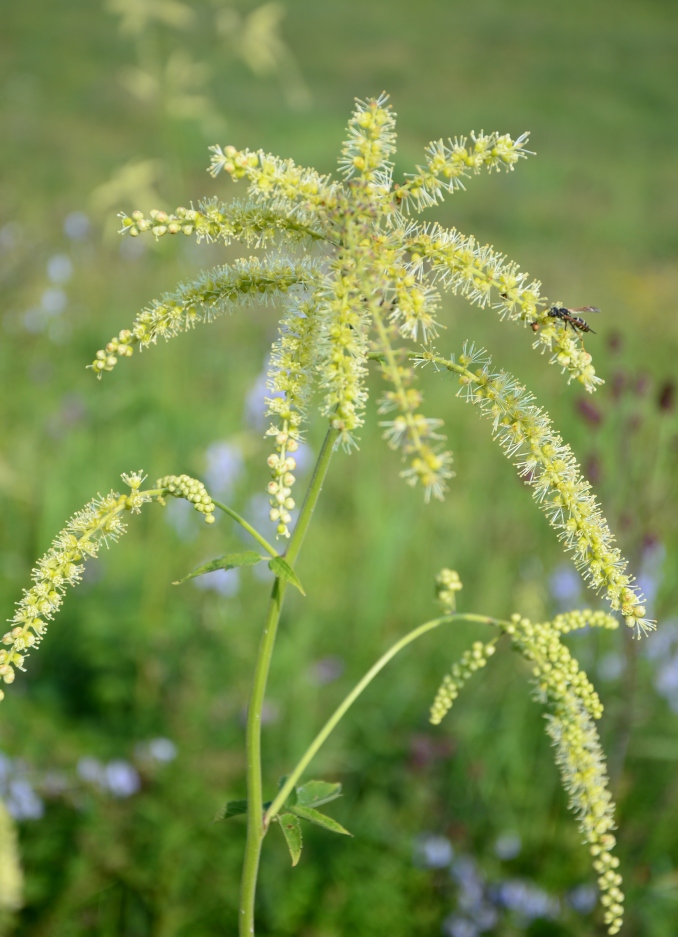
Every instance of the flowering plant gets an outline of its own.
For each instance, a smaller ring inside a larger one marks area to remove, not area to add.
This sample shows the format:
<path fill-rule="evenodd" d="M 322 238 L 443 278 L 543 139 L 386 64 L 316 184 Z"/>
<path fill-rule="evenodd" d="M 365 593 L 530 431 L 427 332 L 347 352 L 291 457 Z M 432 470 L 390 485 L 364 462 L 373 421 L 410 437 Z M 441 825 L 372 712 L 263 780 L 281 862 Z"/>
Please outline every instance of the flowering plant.
<path fill-rule="evenodd" d="M 122 233 L 130 237 L 180 235 L 228 245 L 235 240 L 270 252 L 214 268 L 151 303 L 96 355 L 91 367 L 98 377 L 113 370 L 119 359 L 256 300 L 282 300 L 284 310 L 270 360 L 267 412 L 272 450 L 268 458 L 270 515 L 281 541 L 290 540 L 284 554 L 229 506 L 214 500 L 198 480 L 168 475 L 146 490 L 141 472 L 122 477 L 131 491 L 93 500 L 69 522 L 34 570 L 33 583 L 20 602 L 0 654 L 0 675 L 9 684 L 61 604 L 66 586 L 80 580 L 83 561 L 124 530 L 122 515 L 169 496 L 188 499 L 210 524 L 219 508 L 249 532 L 261 549 L 222 556 L 189 575 L 267 561 L 275 577 L 257 657 L 247 720 L 247 799 L 225 804 L 223 818 L 246 814 L 247 833 L 239 923 L 241 936 L 254 934 L 255 893 L 262 843 L 272 823 L 280 825 L 295 865 L 302 851 L 301 819 L 342 835 L 348 831 L 316 808 L 340 796 L 340 785 L 322 780 L 298 784 L 312 758 L 362 691 L 402 648 L 435 628 L 464 619 L 496 627 L 498 636 L 488 642 L 475 642 L 444 678 L 431 709 L 431 722 L 440 722 L 471 675 L 485 666 L 503 637 L 531 666 L 536 699 L 549 707 L 547 730 L 570 802 L 594 859 L 609 934 L 621 930 L 623 893 L 613 849 L 614 810 L 595 722 L 603 714 L 600 698 L 561 638 L 581 627 L 617 628 L 618 619 L 604 611 L 574 611 L 537 625 L 517 613 L 505 620 L 456 611 L 459 575 L 444 569 L 436 580 L 442 615 L 412 630 L 381 657 L 331 716 L 269 803 L 263 801 L 260 716 L 285 592 L 290 585 L 304 592 L 295 568 L 335 448 L 354 449 L 364 421 L 369 366 L 378 367 L 388 387 L 378 405 L 385 442 L 402 455 L 404 481 L 423 488 L 425 499 L 442 498 L 452 475 L 452 456 L 445 447 L 440 420 L 425 416 L 416 378 L 420 365 L 458 376 L 461 396 L 492 422 L 493 435 L 512 460 L 582 575 L 639 636 L 652 628 L 641 596 L 577 461 L 534 398 L 509 372 L 495 368 L 486 352 L 467 342 L 459 355 L 441 356 L 433 344 L 440 328 L 441 288 L 460 293 L 476 306 L 494 308 L 503 320 L 529 325 L 534 346 L 591 394 L 601 382 L 577 329 L 512 260 L 454 229 L 417 222 L 411 217 L 464 186 L 463 180 L 484 170 L 510 171 L 529 154 L 526 137 L 483 133 L 429 144 L 423 163 L 400 184 L 393 182 L 395 118 L 385 96 L 356 103 L 340 159 L 342 182 L 259 151 L 212 146 L 211 174 L 247 181 L 248 199 L 224 203 L 215 198 L 169 214 L 156 210 L 122 215 Z M 328 428 L 305 498 L 294 523 L 295 456 L 316 390 Z"/>

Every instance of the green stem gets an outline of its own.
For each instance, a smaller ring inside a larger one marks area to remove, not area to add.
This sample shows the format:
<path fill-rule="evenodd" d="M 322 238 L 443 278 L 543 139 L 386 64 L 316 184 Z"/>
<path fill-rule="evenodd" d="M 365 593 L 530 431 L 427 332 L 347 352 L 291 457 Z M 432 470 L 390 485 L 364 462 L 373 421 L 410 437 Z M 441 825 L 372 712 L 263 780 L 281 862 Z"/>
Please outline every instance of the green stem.
<path fill-rule="evenodd" d="M 262 770 L 261 763 L 261 716 L 272 655 L 287 583 L 276 577 L 256 658 L 253 686 L 248 708 L 246 733 L 247 773 L 247 836 L 241 886 L 239 924 L 239 937 L 252 937 L 254 933 L 254 907 L 257 877 L 262 845 L 266 830 L 263 820 Z M 297 558 L 319 496 L 334 448 L 340 431 L 329 427 L 286 554 L 287 562 L 292 566 Z"/>
<path fill-rule="evenodd" d="M 268 552 L 271 557 L 275 557 L 279 555 L 273 546 L 251 525 L 241 516 L 230 507 L 212 498 L 214 505 L 231 517 L 256 539 L 259 544 Z"/>
<path fill-rule="evenodd" d="M 280 810 L 308 765 L 347 711 L 386 664 L 404 648 L 423 635 L 445 623 L 461 620 L 473 621 L 488 624 L 502 625 L 509 624 L 496 619 L 481 615 L 456 613 L 432 620 L 417 627 L 398 641 L 378 660 L 340 704 L 309 746 L 289 776 L 264 816 L 264 824 L 266 828 Z"/>

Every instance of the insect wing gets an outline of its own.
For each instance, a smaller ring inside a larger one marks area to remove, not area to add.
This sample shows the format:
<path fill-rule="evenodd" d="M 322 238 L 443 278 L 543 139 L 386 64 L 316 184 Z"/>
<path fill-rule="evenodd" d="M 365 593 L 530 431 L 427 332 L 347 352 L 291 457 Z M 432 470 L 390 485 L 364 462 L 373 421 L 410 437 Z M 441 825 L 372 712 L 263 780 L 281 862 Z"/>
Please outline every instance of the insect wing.
<path fill-rule="evenodd" d="M 571 313 L 579 314 L 580 313 L 600 313 L 601 311 L 598 307 L 588 306 L 582 307 L 573 307 L 568 310 Z"/>

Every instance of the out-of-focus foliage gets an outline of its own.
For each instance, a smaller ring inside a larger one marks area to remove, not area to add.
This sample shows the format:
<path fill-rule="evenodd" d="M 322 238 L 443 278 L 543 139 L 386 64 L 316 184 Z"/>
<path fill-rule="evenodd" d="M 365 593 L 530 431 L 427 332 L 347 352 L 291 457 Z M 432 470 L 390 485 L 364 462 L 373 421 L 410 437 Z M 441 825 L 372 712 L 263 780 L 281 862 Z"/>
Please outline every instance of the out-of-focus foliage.
<path fill-rule="evenodd" d="M 673 937 L 678 909 L 678 672 L 675 365 L 677 77 L 672 3 L 448 2 L 436 0 L 328 4 L 289 0 L 279 31 L 314 97 L 309 111 L 289 109 L 290 93 L 237 45 L 265 8 L 253 4 L 167 3 L 156 8 L 191 11 L 143 24 L 156 67 L 178 59 L 184 95 L 205 95 L 220 129 L 129 92 L 129 69 L 141 68 L 137 26 L 121 35 L 120 17 L 89 1 L 5 3 L 0 48 L 2 147 L 0 154 L 0 500 L 0 596 L 8 617 L 33 564 L 74 509 L 133 465 L 156 477 L 185 471 L 254 520 L 266 512 L 262 374 L 274 320 L 264 308 L 213 324 L 209 344 L 199 333 L 135 358 L 99 384 L 84 367 L 94 349 L 172 281 L 195 274 L 198 263 L 190 243 L 119 241 L 109 234 L 117 209 L 162 207 L 171 196 L 224 187 L 205 176 L 208 143 L 260 146 L 330 171 L 351 97 L 390 89 L 401 118 L 400 158 L 409 166 L 441 126 L 530 131 L 536 155 L 518 176 L 476 180 L 474 196 L 437 209 L 441 221 L 476 231 L 542 279 L 549 296 L 602 307 L 589 341 L 606 386 L 587 399 L 533 359 L 524 337 L 478 309 L 477 332 L 490 351 L 506 349 L 520 378 L 538 391 L 595 483 L 623 551 L 640 573 L 661 630 L 644 644 L 625 643 L 621 632 L 572 637 L 572 650 L 597 683 L 606 708 L 601 727 L 620 807 L 619 847 L 627 882 L 628 934 Z M 18 935 L 210 935 L 233 930 L 244 831 L 241 822 L 211 823 L 223 801 L 243 797 L 243 713 L 265 593 L 257 567 L 215 572 L 205 588 L 170 585 L 203 561 L 248 547 L 223 519 L 209 528 L 178 504 L 147 514 L 74 595 L 0 711 L 0 794 L 18 824 L 25 885 Z M 427 707 L 444 670 L 484 629 L 468 627 L 415 647 L 372 687 L 312 770 L 345 786 L 334 816 L 357 837 L 330 839 L 308 827 L 303 859 L 292 871 L 282 838 L 267 845 L 261 880 L 261 935 L 407 937 L 414 933 L 595 935 L 590 866 L 568 817 L 539 716 L 515 668 L 493 660 L 494 680 L 473 683 L 439 731 L 427 725 Z M 388 643 L 427 613 L 432 571 L 454 566 L 465 583 L 464 606 L 504 616 L 517 609 L 537 621 L 586 601 L 528 496 L 451 388 L 439 408 L 458 452 L 449 499 L 422 512 L 418 495 L 403 488 L 377 435 L 364 434 L 359 454 L 336 459 L 299 572 L 308 596 L 293 595 L 285 614 L 267 709 L 267 777 L 283 775 L 332 707 Z M 461 298 L 444 306 L 450 347 L 465 334 L 455 322 Z M 213 264 L 236 255 L 214 247 Z"/>

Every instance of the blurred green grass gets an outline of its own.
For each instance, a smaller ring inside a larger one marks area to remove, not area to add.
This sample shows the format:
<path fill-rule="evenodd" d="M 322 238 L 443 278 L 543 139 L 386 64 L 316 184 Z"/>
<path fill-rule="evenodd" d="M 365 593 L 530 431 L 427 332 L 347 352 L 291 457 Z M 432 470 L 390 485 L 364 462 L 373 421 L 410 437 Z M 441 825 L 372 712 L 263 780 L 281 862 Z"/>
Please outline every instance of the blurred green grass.
<path fill-rule="evenodd" d="M 655 615 L 668 620 L 676 608 L 675 414 L 657 409 L 657 394 L 676 373 L 677 45 L 674 4 L 667 2 L 418 2 L 289 2 L 283 29 L 314 97 L 309 110 L 291 111 L 274 81 L 257 80 L 210 35 L 211 4 L 196 2 L 197 24 L 184 38 L 212 68 L 210 94 L 228 123 L 222 141 L 271 150 L 330 172 L 353 98 L 389 90 L 399 117 L 398 172 L 411 168 L 428 139 L 480 129 L 532 133 L 533 157 L 510 176 L 476 178 L 432 215 L 502 249 L 544 282 L 546 293 L 573 305 L 593 303 L 603 308 L 591 346 L 599 373 L 609 379 L 594 404 L 606 415 L 599 429 L 577 409 L 581 395 L 530 349 L 529 334 L 448 297 L 440 350 L 453 350 L 472 336 L 533 388 L 585 463 L 598 458 L 598 491 L 627 552 L 638 565 L 648 545 L 660 540 L 666 551 Z M 118 69 L 133 61 L 133 48 L 98 2 L 11 4 L 3 0 L 0 45 L 2 290 L 0 498 L 0 597 L 9 612 L 36 559 L 71 512 L 126 471 L 205 473 L 207 447 L 220 440 L 236 441 L 246 461 L 232 500 L 241 509 L 266 485 L 265 441 L 244 419 L 245 403 L 274 336 L 274 309 L 249 311 L 125 361 L 99 384 L 83 366 L 150 298 L 225 254 L 164 241 L 135 257 L 103 234 L 106 219 L 91 212 L 90 193 L 129 160 L 161 159 L 159 192 L 166 205 L 239 190 L 206 176 L 208 138 L 195 121 L 173 121 L 134 102 L 118 84 Z M 133 759 L 136 745 L 159 735 L 177 744 L 177 761 L 144 772 L 142 792 L 122 801 L 76 787 L 48 798 L 45 817 L 20 824 L 28 900 L 16 929 L 21 935 L 208 935 L 233 932 L 243 829 L 210 821 L 221 802 L 243 794 L 242 716 L 267 588 L 246 570 L 232 598 L 169 583 L 198 562 L 240 542 L 224 521 L 183 539 L 153 508 L 99 564 L 98 574 L 69 597 L 63 613 L 1 706 L 0 748 L 38 773 L 58 770 L 74 786 L 79 758 Z M 493 659 L 492 678 L 472 684 L 441 732 L 428 728 L 425 715 L 442 670 L 476 634 L 468 627 L 415 646 L 374 685 L 331 742 L 313 770 L 343 780 L 347 794 L 335 812 L 357 839 L 337 844 L 310 830 L 301 867 L 289 870 L 282 842 L 267 843 L 261 890 L 261 934 L 314 936 L 437 934 L 457 895 L 446 874 L 412 867 L 412 840 L 426 829 L 450 836 L 458 852 L 473 855 L 491 877 L 526 877 L 559 897 L 593 876 L 558 784 L 539 713 L 513 660 Z M 446 503 L 427 506 L 398 479 L 398 464 L 380 441 L 373 409 L 357 455 L 337 456 L 300 569 L 309 598 L 290 597 L 272 675 L 265 761 L 271 790 L 333 706 L 391 639 L 432 613 L 432 577 L 443 564 L 460 570 L 463 608 L 505 614 L 518 608 L 538 618 L 555 610 L 548 580 L 564 563 L 557 543 L 474 413 L 463 407 L 449 378 L 423 375 L 429 413 L 444 416 L 458 471 Z M 656 665 L 641 657 L 633 698 L 630 755 L 617 787 L 630 934 L 671 937 L 678 915 L 675 757 L 676 716 L 655 690 Z M 62 333 L 28 332 L 24 317 L 50 286 L 45 265 L 54 254 L 67 254 L 74 266 Z M 604 742 L 616 753 L 628 727 L 629 670 L 602 684 Z M 533 921 L 530 935 L 594 935 L 596 918 L 564 909 L 560 921 Z M 602 658 L 622 651 L 621 634 L 573 641 L 595 680 Z M 502 864 L 492 852 L 495 838 L 505 830 L 518 830 L 524 844 L 519 858 Z M 89 214 L 93 228 L 83 241 L 66 238 L 63 220 L 75 210 Z M 323 686 L 317 666 L 331 660 L 337 679 Z M 520 923 L 505 921 L 493 933 L 524 933 Z M 644 396 L 630 378 L 643 372 L 650 382 Z M 323 428 L 316 419 L 309 442 L 317 452 Z M 657 434 L 662 434 L 664 463 L 655 471 Z M 615 395 L 616 373 L 626 377 L 626 395 Z"/>

